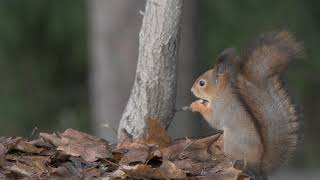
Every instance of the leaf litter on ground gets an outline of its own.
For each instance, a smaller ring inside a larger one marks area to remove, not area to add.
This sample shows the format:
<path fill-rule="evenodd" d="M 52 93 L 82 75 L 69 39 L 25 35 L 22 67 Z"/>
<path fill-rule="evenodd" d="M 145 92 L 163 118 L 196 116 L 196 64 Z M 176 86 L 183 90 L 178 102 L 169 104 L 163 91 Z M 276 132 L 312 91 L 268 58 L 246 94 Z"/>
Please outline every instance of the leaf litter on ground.
<path fill-rule="evenodd" d="M 224 179 L 228 180 L 249 179 L 251 178 L 241 170 L 233 167 L 233 161 L 224 156 L 223 151 L 223 139 L 221 134 L 217 134 L 202 138 L 185 138 L 176 140 L 172 140 L 165 129 L 161 127 L 159 120 L 150 118 L 148 132 L 146 138 L 134 138 L 124 130 L 121 131 L 121 137 L 118 144 L 111 144 L 106 140 L 72 129 L 68 129 L 62 133 L 58 134 L 39 133 L 37 137 L 31 140 L 19 137 L 0 137 L 0 179 L 4 178 L 23 179 L 89 179 L 93 178 L 114 179 Z"/>

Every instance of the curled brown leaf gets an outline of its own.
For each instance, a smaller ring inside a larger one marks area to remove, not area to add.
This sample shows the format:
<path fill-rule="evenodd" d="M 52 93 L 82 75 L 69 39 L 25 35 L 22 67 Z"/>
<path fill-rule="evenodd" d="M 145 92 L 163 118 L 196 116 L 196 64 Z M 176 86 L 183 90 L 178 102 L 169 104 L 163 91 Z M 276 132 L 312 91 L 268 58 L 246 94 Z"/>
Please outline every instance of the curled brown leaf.
<path fill-rule="evenodd" d="M 94 137 L 88 134 L 71 129 L 67 129 L 64 133 L 61 134 L 62 140 L 61 138 L 61 142 L 57 148 L 57 150 L 59 150 L 65 153 L 66 154 L 74 156 L 80 156 L 85 160 L 89 162 L 91 162 L 95 161 L 100 158 L 112 158 L 112 156 L 109 143 L 106 141 L 99 138 Z"/>

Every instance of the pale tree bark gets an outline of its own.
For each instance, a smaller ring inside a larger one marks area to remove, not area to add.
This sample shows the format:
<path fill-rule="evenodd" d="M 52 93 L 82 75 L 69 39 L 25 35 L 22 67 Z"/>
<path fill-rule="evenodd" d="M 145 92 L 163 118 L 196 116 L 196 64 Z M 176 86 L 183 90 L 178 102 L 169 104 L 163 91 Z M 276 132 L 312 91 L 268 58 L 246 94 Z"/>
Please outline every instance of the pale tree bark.
<path fill-rule="evenodd" d="M 98 136 L 106 138 L 112 142 L 116 142 L 117 134 L 109 128 L 102 127 L 102 124 L 107 124 L 112 128 L 116 129 L 127 101 L 130 94 L 134 78 L 138 54 L 138 37 L 142 16 L 138 11 L 144 9 L 144 1 L 138 0 L 88 0 L 89 34 L 90 68 L 90 90 L 92 113 L 92 125 L 95 132 Z"/>
<path fill-rule="evenodd" d="M 119 125 L 119 129 L 125 129 L 135 137 L 145 135 L 147 124 L 149 118 L 156 118 L 160 120 L 163 127 L 168 127 L 173 117 L 175 110 L 175 104 L 177 89 L 177 53 L 179 45 L 179 40 L 180 22 L 182 11 L 182 4 L 183 0 L 147 0 L 141 29 L 139 36 L 139 55 L 135 79 L 129 100 L 123 114 Z"/>

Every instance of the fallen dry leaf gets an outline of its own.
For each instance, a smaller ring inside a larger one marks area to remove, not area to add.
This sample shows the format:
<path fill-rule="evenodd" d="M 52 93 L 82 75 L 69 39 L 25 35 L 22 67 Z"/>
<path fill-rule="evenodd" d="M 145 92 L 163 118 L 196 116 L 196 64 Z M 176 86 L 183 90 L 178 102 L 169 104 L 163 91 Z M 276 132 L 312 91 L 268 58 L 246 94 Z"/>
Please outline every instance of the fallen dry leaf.
<path fill-rule="evenodd" d="M 48 149 L 53 148 L 53 145 L 51 143 L 47 142 L 42 138 L 37 138 L 39 139 L 36 139 L 28 142 L 31 144 L 37 147 L 40 147 Z"/>
<path fill-rule="evenodd" d="M 148 133 L 146 142 L 150 144 L 156 144 L 160 146 L 162 149 L 162 147 L 166 147 L 172 143 L 172 141 L 171 137 L 170 137 L 165 129 L 161 127 L 160 122 L 159 120 L 155 119 L 150 119 L 148 122 Z"/>
<path fill-rule="evenodd" d="M 13 150 L 11 149 L 17 150 L 28 153 L 39 153 L 43 151 L 45 149 L 41 148 L 38 148 L 20 137 L 16 137 L 18 138 L 9 138 L 3 139 L 1 144 L 7 149 L 7 151 Z"/>
<path fill-rule="evenodd" d="M 185 172 L 190 175 L 195 176 L 203 175 L 205 171 L 212 168 L 215 164 L 214 164 L 210 162 L 201 162 L 185 158 L 187 159 L 179 160 L 174 160 L 173 162 L 177 167 Z"/>
<path fill-rule="evenodd" d="M 45 133 L 40 133 L 39 136 L 41 137 L 45 140 L 49 142 L 55 146 L 59 146 L 61 142 L 61 138 L 56 135 L 55 133 L 51 134 Z"/>
<path fill-rule="evenodd" d="M 133 141 L 133 137 L 125 130 L 127 129 L 121 129 L 120 131 L 120 135 L 118 141 L 117 147 L 121 147 L 122 145 Z"/>
<path fill-rule="evenodd" d="M 34 174 L 37 173 L 36 169 L 33 168 L 27 165 L 23 164 L 19 162 L 11 163 L 8 162 L 6 163 L 2 166 L 3 169 L 19 174 L 17 175 L 30 176 Z"/>
<path fill-rule="evenodd" d="M 148 159 L 150 154 L 150 147 L 145 141 L 137 139 L 132 142 L 127 142 L 129 143 L 124 144 L 116 149 L 116 152 L 123 152 L 123 154 L 121 160 L 119 164 L 130 165 L 136 164 L 139 163 L 143 163 L 147 162 Z"/>
<path fill-rule="evenodd" d="M 213 160 L 212 158 L 212 154 L 210 151 L 212 145 L 219 139 L 220 135 L 218 134 L 216 135 L 215 135 L 207 137 L 200 139 L 193 140 L 193 143 L 185 149 L 185 151 L 180 155 L 182 156 L 186 156 L 190 158 L 201 162 L 201 161 L 204 162 Z M 224 156 L 222 150 L 220 153 L 216 152 L 218 154 L 214 154 L 217 155 Z"/>
<path fill-rule="evenodd" d="M 0 144 L 0 167 L 4 164 L 5 160 L 5 155 L 8 151 L 8 150 L 1 142 Z"/>
<path fill-rule="evenodd" d="M 101 176 L 101 171 L 100 173 L 99 169 L 93 168 L 89 168 L 87 169 L 83 169 L 85 170 L 81 171 L 81 175 L 88 178 L 99 177 Z"/>
<path fill-rule="evenodd" d="M 177 168 L 176 167 L 173 163 L 167 160 L 165 160 L 159 168 L 153 168 L 149 165 L 144 164 L 140 164 L 133 166 L 127 166 L 125 165 L 120 167 L 120 169 L 126 173 L 128 175 L 135 177 L 151 178 L 164 179 L 179 179 L 186 178 L 186 174 L 181 170 Z"/>
<path fill-rule="evenodd" d="M 7 153 L 8 149 L 1 143 L 0 144 L 0 157 L 5 155 Z"/>
<path fill-rule="evenodd" d="M 61 134 L 62 140 L 61 138 L 61 142 L 57 148 L 57 150 L 59 150 L 69 155 L 82 157 L 85 161 L 91 162 L 95 161 L 100 158 L 112 158 L 112 156 L 111 152 L 109 148 L 110 147 L 108 142 L 99 138 L 94 137 L 88 134 L 84 133 L 72 129 L 68 129 L 63 133 Z"/>
<path fill-rule="evenodd" d="M 208 174 L 207 176 L 203 178 L 198 178 L 200 179 L 204 179 L 208 180 L 215 179 L 232 180 L 250 180 L 250 176 L 244 173 L 240 170 L 234 168 L 232 167 L 228 167 L 230 168 L 225 168 L 213 173 Z"/>
<path fill-rule="evenodd" d="M 161 152 L 164 159 L 174 159 L 179 155 L 188 147 L 193 143 L 193 141 L 187 138 L 183 140 L 179 140 L 179 141 L 175 143 L 170 146 L 160 149 Z"/>
<path fill-rule="evenodd" d="M 19 150 L 23 152 L 32 153 L 36 153 L 36 154 L 40 153 L 45 149 L 41 148 L 38 148 L 35 146 L 31 144 L 30 143 L 23 140 L 19 140 L 16 145 L 13 149 Z"/>
<path fill-rule="evenodd" d="M 17 161 L 22 163 L 28 166 L 33 169 L 35 170 L 33 171 L 39 172 L 37 173 L 42 172 L 46 170 L 46 163 L 48 159 L 48 157 L 44 156 L 20 156 L 22 157 L 18 157 Z"/>
<path fill-rule="evenodd" d="M 75 176 L 70 172 L 69 171 L 65 166 L 59 166 L 61 167 L 53 168 L 52 169 L 50 175 L 52 177 L 57 177 L 62 178 L 62 177 L 66 178 L 77 179 L 80 177 Z"/>
<path fill-rule="evenodd" d="M 5 172 L 3 172 L 0 168 L 0 179 L 6 179 L 6 175 Z"/>
<path fill-rule="evenodd" d="M 175 143 L 170 146 L 160 149 L 160 150 L 162 154 L 163 159 L 167 159 L 170 160 L 174 159 L 184 151 L 188 147 L 193 143 L 193 141 L 187 138 L 183 140 L 179 140 L 179 141 Z"/>

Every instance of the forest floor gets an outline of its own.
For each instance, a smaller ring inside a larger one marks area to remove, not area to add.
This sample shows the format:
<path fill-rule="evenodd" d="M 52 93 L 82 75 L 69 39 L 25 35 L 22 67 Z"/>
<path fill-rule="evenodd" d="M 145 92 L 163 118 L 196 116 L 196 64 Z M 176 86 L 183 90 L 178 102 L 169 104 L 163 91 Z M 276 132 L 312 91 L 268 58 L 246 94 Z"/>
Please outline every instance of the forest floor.
<path fill-rule="evenodd" d="M 134 139 L 127 133 L 124 130 L 118 144 L 111 144 L 106 140 L 72 129 L 68 129 L 62 133 L 40 133 L 34 137 L 29 139 L 18 137 L 0 137 L 0 179 L 4 178 L 23 179 L 61 179 L 65 178 L 78 179 L 90 179 L 94 178 L 111 179 L 234 179 L 249 179 L 249 176 L 242 172 L 241 162 L 238 167 L 223 155 L 223 140 L 221 134 L 218 134 L 199 139 L 190 139 L 188 138 L 173 140 L 161 126 L 158 120 L 149 120 L 148 138 Z"/>

